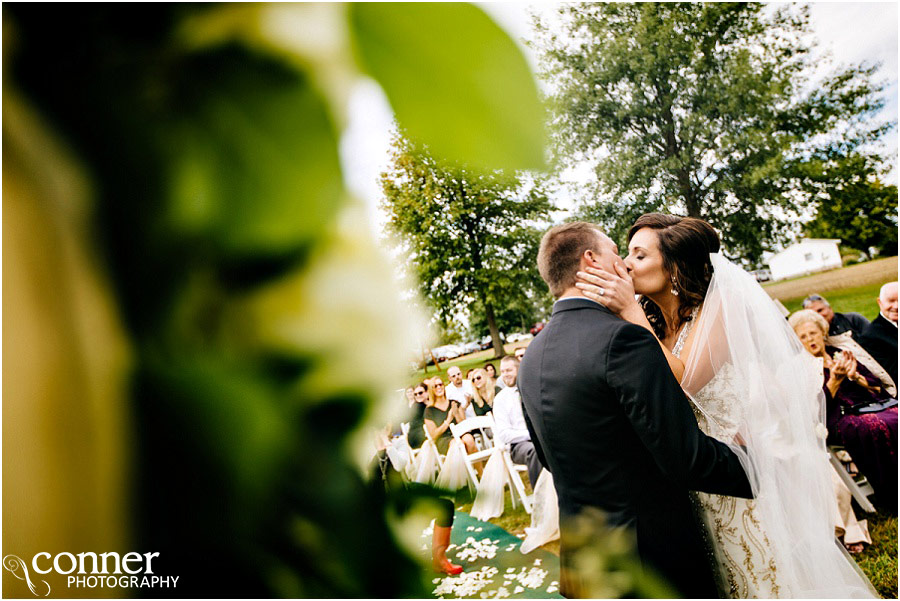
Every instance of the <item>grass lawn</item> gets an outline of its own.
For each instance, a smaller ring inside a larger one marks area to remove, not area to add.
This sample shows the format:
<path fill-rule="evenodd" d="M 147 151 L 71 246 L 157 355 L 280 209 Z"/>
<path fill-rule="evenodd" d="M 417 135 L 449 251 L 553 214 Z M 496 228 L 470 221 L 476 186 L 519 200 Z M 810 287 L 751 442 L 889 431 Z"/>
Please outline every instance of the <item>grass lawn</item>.
<path fill-rule="evenodd" d="M 867 517 L 870 534 L 873 542 L 864 552 L 856 556 L 857 562 L 881 596 L 885 598 L 898 598 L 898 524 L 897 517 L 879 513 L 867 516 L 861 512 L 856 512 L 859 518 Z"/>
<path fill-rule="evenodd" d="M 457 366 L 462 370 L 464 377 L 469 369 L 480 368 L 489 362 L 493 364 L 499 377 L 499 367 L 500 360 L 494 357 L 494 349 L 488 349 L 463 356 L 453 360 L 440 362 L 440 371 L 433 365 L 427 366 L 427 371 L 421 369 L 411 374 L 407 381 L 407 386 L 417 384 L 426 378 L 430 378 L 439 375 L 445 382 L 449 381 L 446 374 L 448 367 Z M 507 354 L 513 354 L 515 349 L 521 346 L 526 346 L 529 341 L 505 344 L 504 349 Z"/>
<path fill-rule="evenodd" d="M 832 291 L 824 295 L 836 312 L 859 312 L 871 321 L 878 315 L 879 311 L 876 300 L 879 294 L 881 283 Z M 808 294 L 798 297 L 781 301 L 785 306 L 792 313 L 800 309 L 802 301 Z"/>

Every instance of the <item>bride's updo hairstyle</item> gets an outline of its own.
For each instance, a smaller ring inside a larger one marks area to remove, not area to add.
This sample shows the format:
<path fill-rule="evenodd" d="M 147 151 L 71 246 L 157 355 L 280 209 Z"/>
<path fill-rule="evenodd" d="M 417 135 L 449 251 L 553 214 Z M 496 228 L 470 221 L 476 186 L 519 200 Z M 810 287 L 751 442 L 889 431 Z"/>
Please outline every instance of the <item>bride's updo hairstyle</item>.
<path fill-rule="evenodd" d="M 664 268 L 669 276 L 672 289 L 677 292 L 679 300 L 678 323 L 671 325 L 674 330 L 691 319 L 691 311 L 703 302 L 711 280 L 713 270 L 709 255 L 720 250 L 720 241 L 716 232 L 709 223 L 700 219 L 655 213 L 649 213 L 638 218 L 630 229 L 628 235 L 628 243 L 640 229 L 649 228 L 656 231 Z M 659 307 L 647 297 L 642 297 L 640 303 L 657 336 L 663 339 L 666 335 L 666 322 Z"/>

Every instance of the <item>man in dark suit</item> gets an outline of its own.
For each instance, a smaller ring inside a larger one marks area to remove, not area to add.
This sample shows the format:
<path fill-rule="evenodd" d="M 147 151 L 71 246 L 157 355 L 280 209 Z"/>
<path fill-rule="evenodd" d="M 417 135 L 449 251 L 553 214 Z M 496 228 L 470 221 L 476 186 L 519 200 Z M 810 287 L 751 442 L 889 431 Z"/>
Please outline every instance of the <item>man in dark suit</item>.
<path fill-rule="evenodd" d="M 802 308 L 813 310 L 821 315 L 829 325 L 828 336 L 837 336 L 850 330 L 853 339 L 858 341 L 863 332 L 869 325 L 869 321 L 861 313 L 851 312 L 843 313 L 835 312 L 825 298 L 818 294 L 811 294 L 802 301 Z"/>
<path fill-rule="evenodd" d="M 898 282 L 891 282 L 882 286 L 877 303 L 880 310 L 879 316 L 867 327 L 858 341 L 890 375 L 896 384 L 897 380 L 898 346 Z"/>
<path fill-rule="evenodd" d="M 606 308 L 582 296 L 575 284 L 576 271 L 590 265 L 612 272 L 619 259 L 614 243 L 592 224 L 577 222 L 554 227 L 543 236 L 538 259 L 539 271 L 557 300 L 545 330 L 532 341 L 519 369 L 519 387 L 531 436 L 543 465 L 551 471 L 558 494 L 561 532 L 561 593 L 571 597 L 591 592 L 579 589 L 582 578 L 570 553 L 567 531 L 584 510 L 601 509 L 609 526 L 625 528 L 635 538 L 642 565 L 651 567 L 686 597 L 717 597 L 710 561 L 691 505 L 689 490 L 744 497 L 752 496 L 749 481 L 736 455 L 725 445 L 704 435 L 654 336 L 647 330 L 620 319 Z"/>

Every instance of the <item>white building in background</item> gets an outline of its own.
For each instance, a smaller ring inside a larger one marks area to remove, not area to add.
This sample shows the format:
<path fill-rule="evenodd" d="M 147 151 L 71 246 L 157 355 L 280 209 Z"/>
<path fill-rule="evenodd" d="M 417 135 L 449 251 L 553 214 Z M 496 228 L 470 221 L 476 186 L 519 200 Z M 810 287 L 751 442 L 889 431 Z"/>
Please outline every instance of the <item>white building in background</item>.
<path fill-rule="evenodd" d="M 772 275 L 772 279 L 776 281 L 826 270 L 841 267 L 842 262 L 838 246 L 840 239 L 803 239 L 769 258 L 768 262 Z"/>

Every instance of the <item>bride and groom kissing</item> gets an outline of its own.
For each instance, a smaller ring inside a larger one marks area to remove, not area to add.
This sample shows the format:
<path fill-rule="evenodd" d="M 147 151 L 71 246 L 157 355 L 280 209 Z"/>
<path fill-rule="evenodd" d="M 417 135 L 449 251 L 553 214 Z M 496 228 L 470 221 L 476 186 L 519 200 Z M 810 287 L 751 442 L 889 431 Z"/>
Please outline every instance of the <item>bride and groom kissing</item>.
<path fill-rule="evenodd" d="M 519 370 L 519 389 L 529 431 L 543 465 L 552 473 L 559 501 L 561 536 L 561 591 L 567 598 L 589 595 L 582 566 L 597 563 L 576 560 L 568 534 L 582 512 L 600 509 L 609 527 L 625 530 L 634 542 L 642 566 L 667 580 L 683 597 L 874 597 L 874 590 L 834 537 L 832 484 L 820 424 L 823 407 L 821 372 L 756 280 L 721 255 L 716 231 L 703 220 L 650 213 L 639 218 L 629 232 L 628 256 L 623 262 L 613 241 L 591 223 L 575 222 L 554 227 L 543 236 L 538 256 L 539 272 L 557 299 L 549 322 L 528 348 Z"/>

